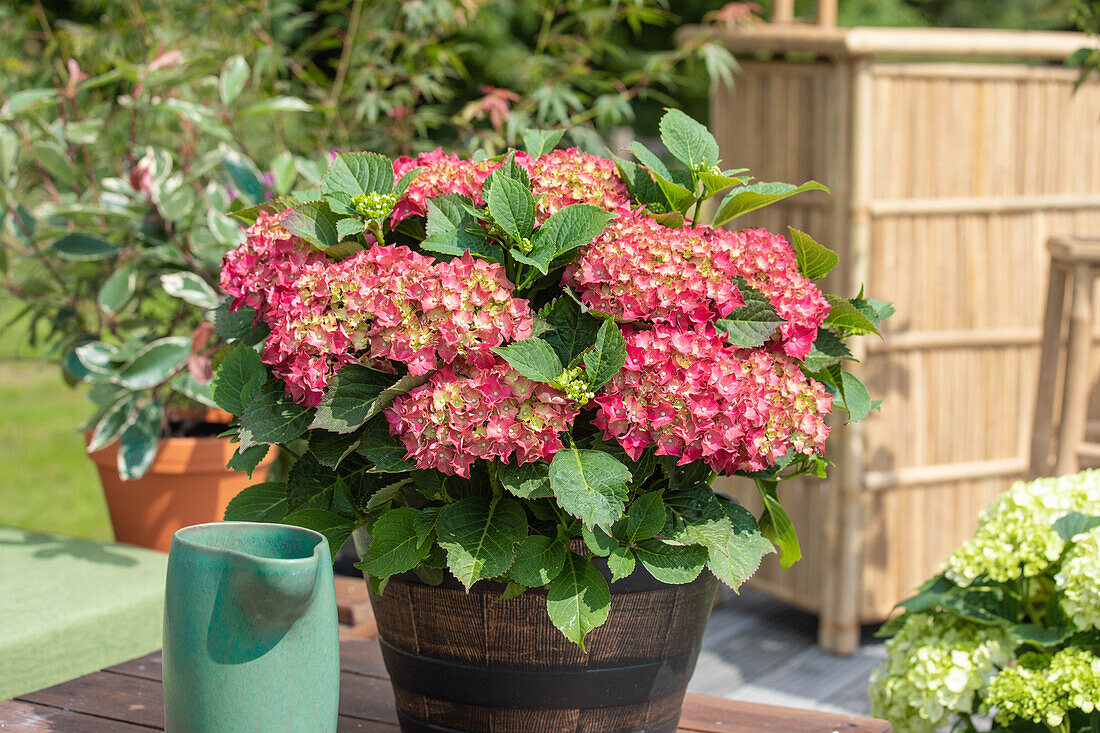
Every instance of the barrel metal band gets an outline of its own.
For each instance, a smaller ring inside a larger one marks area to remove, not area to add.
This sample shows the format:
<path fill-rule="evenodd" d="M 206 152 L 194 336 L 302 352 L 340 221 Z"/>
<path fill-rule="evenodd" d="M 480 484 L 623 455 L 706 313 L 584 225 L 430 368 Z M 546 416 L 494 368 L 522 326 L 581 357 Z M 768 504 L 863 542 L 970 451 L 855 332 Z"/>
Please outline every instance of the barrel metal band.
<path fill-rule="evenodd" d="M 424 722 L 416 719 L 397 709 L 398 717 L 402 733 L 465 733 L 460 730 Z M 655 727 L 636 730 L 632 733 L 676 733 L 679 717 L 673 720 Z"/>
<path fill-rule="evenodd" d="M 489 668 L 415 655 L 398 649 L 379 638 L 386 667 L 394 685 L 432 698 L 454 702 L 493 707 L 512 707 L 552 709 L 571 709 L 606 706 L 611 701 L 619 705 L 637 704 L 685 690 L 698 652 L 697 648 L 686 653 L 655 662 L 614 668 L 565 670 L 533 670 Z"/>

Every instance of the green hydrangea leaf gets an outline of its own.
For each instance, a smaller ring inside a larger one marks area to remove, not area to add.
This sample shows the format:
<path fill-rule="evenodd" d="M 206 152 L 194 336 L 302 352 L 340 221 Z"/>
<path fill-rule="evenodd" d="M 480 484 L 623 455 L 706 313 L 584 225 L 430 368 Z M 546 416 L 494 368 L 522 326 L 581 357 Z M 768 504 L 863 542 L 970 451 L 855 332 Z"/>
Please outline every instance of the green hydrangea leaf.
<path fill-rule="evenodd" d="M 334 469 L 359 446 L 362 437 L 355 433 L 344 434 L 315 429 L 310 431 L 309 438 L 309 450 L 321 465 Z"/>
<path fill-rule="evenodd" d="M 633 501 L 622 519 L 616 522 L 613 528 L 613 535 L 629 545 L 651 538 L 664 528 L 666 521 L 666 510 L 661 494 L 657 492 L 650 492 L 639 496 Z"/>
<path fill-rule="evenodd" d="M 541 587 L 555 579 L 566 563 L 567 549 L 565 543 L 559 539 L 536 534 L 531 534 L 516 547 L 515 560 L 508 572 L 510 577 L 517 582 L 527 587 Z"/>
<path fill-rule="evenodd" d="M 797 266 L 800 273 L 811 280 L 818 280 L 824 278 L 838 264 L 839 260 L 837 253 L 819 244 L 807 234 L 789 226 L 790 241 L 796 255 Z"/>
<path fill-rule="evenodd" d="M 268 376 L 259 354 L 251 347 L 242 345 L 234 348 L 222 359 L 211 381 L 211 394 L 216 404 L 222 409 L 236 416 L 242 415 L 246 407 L 255 398 Z"/>
<path fill-rule="evenodd" d="M 418 513 L 412 506 L 389 510 L 376 520 L 371 527 L 371 541 L 361 561 L 354 566 L 373 576 L 386 577 L 411 570 L 426 557 L 430 548 L 429 538 L 420 536 L 415 530 L 414 522 Z"/>
<path fill-rule="evenodd" d="M 536 210 L 535 200 L 529 189 L 521 183 L 507 176 L 495 176 L 487 198 L 488 210 L 494 221 L 498 225 L 514 239 L 521 240 L 531 237 L 534 229 Z"/>
<path fill-rule="evenodd" d="M 273 380 L 264 384 L 254 398 L 244 409 L 240 417 L 240 434 L 242 449 L 259 444 L 278 444 L 285 443 L 296 438 L 306 431 L 312 419 L 312 409 L 296 403 L 286 395 L 285 388 L 281 382 Z"/>
<path fill-rule="evenodd" d="M 608 567 L 611 573 L 612 578 L 612 582 L 617 581 L 630 576 L 634 572 L 636 565 L 634 553 L 632 549 L 619 546 L 615 546 L 611 551 L 608 557 Z"/>
<path fill-rule="evenodd" d="M 828 191 L 827 187 L 815 181 L 810 181 L 797 186 L 792 184 L 773 182 L 760 182 L 734 188 L 723 199 L 712 223 L 713 227 L 719 227 L 738 217 L 802 192 L 813 190 Z"/>
<path fill-rule="evenodd" d="M 243 490 L 229 502 L 224 515 L 224 521 L 280 522 L 287 513 L 287 486 L 285 482 L 265 482 L 248 487 Z"/>
<path fill-rule="evenodd" d="M 708 558 L 707 549 L 696 545 L 674 545 L 658 539 L 650 539 L 638 543 L 634 549 L 637 559 L 657 581 L 672 584 L 684 584 L 696 579 L 705 566 Z"/>
<path fill-rule="evenodd" d="M 332 212 L 325 201 L 317 200 L 298 204 L 283 220 L 283 226 L 295 235 L 323 249 L 334 247 L 340 243 L 340 238 L 337 227 L 337 217 Z"/>
<path fill-rule="evenodd" d="M 726 334 L 727 341 L 733 345 L 744 348 L 754 348 L 763 345 L 781 325 L 786 322 L 777 312 L 767 297 L 738 278 L 738 286 L 745 304 L 731 312 L 726 318 L 718 320 L 714 325 L 718 330 Z"/>
<path fill-rule="evenodd" d="M 712 489 L 707 484 L 700 484 L 689 488 L 666 492 L 663 497 L 667 515 L 667 520 L 662 533 L 665 537 L 682 544 L 698 544 L 708 546 L 721 546 L 727 543 L 732 529 L 731 523 Z"/>
<path fill-rule="evenodd" d="M 659 129 L 662 142 L 670 153 L 689 168 L 704 166 L 708 167 L 718 165 L 719 147 L 716 140 L 706 127 L 678 109 L 668 109 L 659 122 Z"/>
<path fill-rule="evenodd" d="M 1072 542 L 1077 535 L 1088 531 L 1100 525 L 1100 516 L 1091 516 L 1075 511 L 1067 514 L 1054 522 L 1053 529 L 1065 542 Z"/>
<path fill-rule="evenodd" d="M 715 544 L 707 546 L 708 558 L 707 566 L 717 578 L 735 591 L 756 572 L 764 556 L 775 551 L 770 541 L 761 533 L 754 517 L 749 511 L 740 505 L 727 500 L 720 503 L 731 525 L 731 530 L 721 544 Z"/>
<path fill-rule="evenodd" d="M 533 158 L 537 158 L 552 151 L 561 139 L 564 133 L 562 129 L 552 130 L 526 129 L 523 134 L 524 148 L 526 153 Z"/>
<path fill-rule="evenodd" d="M 416 469 L 416 463 L 406 459 L 407 451 L 401 441 L 390 434 L 386 421 L 380 417 L 369 422 L 359 446 L 356 451 L 374 463 L 371 472 L 399 473 Z"/>
<path fill-rule="evenodd" d="M 447 553 L 448 568 L 467 589 L 480 579 L 498 576 L 508 570 L 515 557 L 515 545 L 527 535 L 527 520 L 521 505 L 513 499 L 503 498 L 493 501 L 483 497 L 471 497 L 447 506 L 440 513 L 437 522 L 438 543 Z"/>
<path fill-rule="evenodd" d="M 758 523 L 761 534 L 775 544 L 779 551 L 781 568 L 786 569 L 802 558 L 800 544 L 794 526 L 778 499 L 776 482 L 758 480 L 756 484 L 764 505 L 764 513 Z"/>
<path fill-rule="evenodd" d="M 865 334 L 871 334 L 880 335 L 877 327 L 854 305 L 848 300 L 832 295 L 825 295 L 826 299 L 830 305 L 830 312 L 824 321 L 824 325 L 858 335 Z"/>
<path fill-rule="evenodd" d="M 549 471 L 549 465 L 542 460 L 520 465 L 505 464 L 501 465 L 498 471 L 498 477 L 504 488 L 517 497 L 527 499 L 550 498 L 553 494 L 550 484 Z"/>
<path fill-rule="evenodd" d="M 361 427 L 371 416 L 371 410 L 378 397 L 388 388 L 392 387 L 397 381 L 393 375 L 380 372 L 355 363 L 349 363 L 340 368 L 316 409 L 316 414 L 310 427 L 338 433 L 350 433 Z"/>
<path fill-rule="evenodd" d="M 246 473 L 251 480 L 253 473 L 259 464 L 266 456 L 270 449 L 270 445 L 256 445 L 242 451 L 237 451 L 232 455 L 227 464 L 227 468 L 232 470 Z"/>
<path fill-rule="evenodd" d="M 588 560 L 570 552 L 560 573 L 550 582 L 547 595 L 547 611 L 551 621 L 569 640 L 577 644 L 584 651 L 584 642 L 586 635 L 606 621 L 610 611 L 610 591 L 604 577 Z"/>
<path fill-rule="evenodd" d="M 619 544 L 611 536 L 602 529 L 598 527 L 582 527 L 582 538 L 586 546 L 597 556 L 604 557 L 608 557 Z"/>
<path fill-rule="evenodd" d="M 383 194 L 391 192 L 394 183 L 392 162 L 383 155 L 370 152 L 358 152 L 356 153 L 338 153 L 321 181 L 321 189 L 326 195 L 343 194 L 353 196 L 361 194 L 378 193 Z"/>
<path fill-rule="evenodd" d="M 492 351 L 503 358 L 524 377 L 538 382 L 549 383 L 558 377 L 563 371 L 562 364 L 554 350 L 549 343 L 538 338 L 529 338 L 524 340 L 515 342 L 506 346 L 493 348 Z"/>
<path fill-rule="evenodd" d="M 582 311 L 580 305 L 570 296 L 561 296 L 540 310 L 539 314 L 552 328 L 540 334 L 539 338 L 551 345 L 563 365 L 569 365 L 587 349 L 595 344 L 596 336 L 602 326 L 602 321 Z"/>
<path fill-rule="evenodd" d="M 618 326 L 611 320 L 606 320 L 600 327 L 592 350 L 585 353 L 583 359 L 587 379 L 591 390 L 595 391 L 612 379 L 617 374 L 624 364 L 626 355 L 625 342 Z"/>
<path fill-rule="evenodd" d="M 579 203 L 566 206 L 552 214 L 536 231 L 533 238 L 534 250 L 531 256 L 537 259 L 542 259 L 538 253 L 544 250 L 548 256 L 546 263 L 566 253 L 589 244 L 603 232 L 609 222 L 616 216 L 595 205 Z"/>
<path fill-rule="evenodd" d="M 627 486 L 632 477 L 628 468 L 607 453 L 597 450 L 581 449 L 571 446 L 558 451 L 550 463 L 550 480 L 552 489 L 558 505 L 568 513 L 581 519 L 586 527 L 599 526 L 609 531 L 611 525 L 623 515 L 624 506 L 628 496 Z"/>

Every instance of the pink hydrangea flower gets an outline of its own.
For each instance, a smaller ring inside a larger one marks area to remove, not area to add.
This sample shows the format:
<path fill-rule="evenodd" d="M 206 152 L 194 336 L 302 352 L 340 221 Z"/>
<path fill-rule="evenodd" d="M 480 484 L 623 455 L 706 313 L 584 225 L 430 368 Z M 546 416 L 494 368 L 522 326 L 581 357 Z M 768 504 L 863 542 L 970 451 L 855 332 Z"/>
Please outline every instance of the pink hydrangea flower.
<path fill-rule="evenodd" d="M 808 380 L 793 360 L 781 355 L 760 350 L 734 349 L 708 324 L 691 330 L 663 323 L 650 330 L 624 329 L 627 353 L 624 368 L 598 393 L 594 401 L 599 407 L 594 423 L 609 440 L 617 440 L 633 459 L 647 446 L 656 444 L 656 454 L 680 457 L 680 465 L 703 459 L 716 471 L 755 471 L 765 469 L 790 450 L 806 454 L 820 453 L 829 430 L 824 421 L 831 408 L 832 397 L 821 384 Z"/>
<path fill-rule="evenodd" d="M 624 182 L 619 178 L 615 164 L 611 160 L 582 152 L 575 148 L 564 150 L 555 150 L 536 158 L 517 153 L 516 161 L 526 169 L 530 175 L 533 193 L 538 201 L 538 223 L 544 221 L 547 217 L 566 206 L 579 203 L 593 204 L 610 211 L 628 208 L 631 204 L 629 192 Z"/>
<path fill-rule="evenodd" d="M 256 222 L 246 229 L 246 240 L 242 245 L 226 254 L 223 260 L 220 275 L 220 286 L 234 298 L 232 305 L 234 310 L 246 305 L 256 308 L 262 314 L 273 301 L 274 292 L 292 283 L 301 269 L 312 263 L 328 261 L 326 256 L 312 249 L 308 243 L 292 235 L 281 223 L 288 211 L 272 214 L 260 210 Z"/>
<path fill-rule="evenodd" d="M 464 160 L 453 154 L 444 154 L 441 147 L 433 151 L 419 154 L 416 158 L 400 157 L 394 163 L 395 183 L 411 170 L 422 167 L 394 207 L 392 214 L 393 225 L 410 216 L 425 216 L 427 212 L 427 199 L 443 194 L 454 193 L 469 197 L 479 206 L 485 204 L 481 194 L 484 181 L 500 165 L 492 162 Z"/>
<path fill-rule="evenodd" d="M 428 382 L 397 398 L 384 412 L 392 434 L 399 437 L 408 452 L 408 456 L 421 469 L 435 469 L 445 474 L 468 477 L 471 465 L 476 459 L 511 461 L 522 464 L 542 459 L 549 461 L 562 446 L 559 435 L 569 429 L 578 411 L 565 394 L 549 386 L 526 379 L 504 361 L 496 357 L 489 367 L 474 367 L 457 363 L 442 367 L 431 376 Z"/>
<path fill-rule="evenodd" d="M 731 273 L 743 277 L 749 285 L 766 295 L 779 315 L 787 321 L 779 329 L 781 337 L 779 343 L 785 353 L 797 359 L 803 359 L 810 351 L 819 327 L 828 315 L 831 306 L 816 285 L 798 271 L 795 252 L 787 239 L 763 229 L 750 229 L 739 231 L 706 228 L 703 233 L 713 252 L 716 264 Z"/>
<path fill-rule="evenodd" d="M 726 316 L 745 303 L 727 267 L 716 266 L 711 248 L 700 230 L 688 228 L 674 229 L 663 226 L 641 210 L 623 212 L 590 244 L 582 249 L 577 259 L 565 269 L 563 283 L 574 288 L 585 304 L 594 309 L 612 313 L 627 320 L 641 320 L 689 325 L 707 323 Z"/>

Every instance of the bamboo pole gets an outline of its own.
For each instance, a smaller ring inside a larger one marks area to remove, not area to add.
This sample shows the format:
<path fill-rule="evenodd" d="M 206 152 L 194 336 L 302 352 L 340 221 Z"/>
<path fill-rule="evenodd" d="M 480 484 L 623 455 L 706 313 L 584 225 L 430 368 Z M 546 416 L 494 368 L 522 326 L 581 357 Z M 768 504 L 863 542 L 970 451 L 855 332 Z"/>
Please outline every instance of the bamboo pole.
<path fill-rule="evenodd" d="M 870 471 L 865 474 L 864 482 L 867 490 L 871 492 L 888 492 L 913 487 L 926 487 L 937 484 L 950 483 L 996 477 L 1013 477 L 1022 476 L 1027 469 L 1027 461 L 1023 456 L 1009 458 L 982 460 L 936 465 L 922 465 L 878 471 Z"/>
<path fill-rule="evenodd" d="M 1061 265 L 1052 261 L 1050 267 L 1040 360 L 1037 394 L 1033 420 L 1031 447 L 1028 474 L 1031 479 L 1046 475 L 1048 471 L 1052 440 L 1054 436 L 1053 423 L 1053 413 L 1060 347 L 1067 272 Z"/>
<path fill-rule="evenodd" d="M 794 0 L 775 0 L 773 5 L 772 24 L 788 24 L 794 21 Z"/>
<path fill-rule="evenodd" d="M 837 0 L 819 0 L 817 7 L 817 25 L 821 27 L 835 27 L 837 22 Z"/>
<path fill-rule="evenodd" d="M 1055 470 L 1058 475 L 1076 472 L 1078 465 L 1077 446 L 1084 440 L 1087 415 L 1090 346 L 1088 335 L 1091 330 L 1093 279 L 1092 268 L 1087 264 L 1078 264 L 1073 267 L 1069 332 L 1065 368 L 1066 373 L 1060 424 L 1058 430 L 1058 455 Z"/>

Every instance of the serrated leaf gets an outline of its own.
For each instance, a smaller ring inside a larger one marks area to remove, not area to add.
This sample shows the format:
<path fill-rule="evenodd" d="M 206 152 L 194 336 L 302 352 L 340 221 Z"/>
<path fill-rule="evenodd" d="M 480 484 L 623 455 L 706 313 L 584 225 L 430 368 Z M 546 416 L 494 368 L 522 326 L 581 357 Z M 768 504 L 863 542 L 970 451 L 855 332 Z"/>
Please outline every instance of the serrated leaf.
<path fill-rule="evenodd" d="M 419 248 L 429 251 L 454 256 L 461 256 L 467 249 L 475 256 L 495 262 L 504 262 L 504 252 L 500 246 L 492 243 L 486 237 L 482 228 L 466 210 L 468 200 L 453 194 L 446 194 L 428 199 L 427 237 L 420 242 Z"/>
<path fill-rule="evenodd" d="M 365 223 L 361 220 L 356 218 L 342 218 L 337 221 L 337 234 L 340 241 L 352 236 L 356 236 L 363 233 L 366 227 Z"/>
<path fill-rule="evenodd" d="M 607 225 L 616 215 L 595 205 L 579 203 L 569 205 L 555 212 L 540 225 L 532 240 L 534 248 L 531 254 L 532 258 L 538 260 L 546 259 L 548 263 L 566 253 L 589 244 L 604 231 Z M 541 254 L 542 249 L 550 257 L 546 258 Z"/>
<path fill-rule="evenodd" d="M 1008 628 L 1010 634 L 1014 640 L 1020 643 L 1026 643 L 1041 648 L 1046 648 L 1060 646 L 1074 633 L 1074 629 L 1068 626 L 1052 627 L 1043 627 L 1033 624 L 1017 624 Z"/>
<path fill-rule="evenodd" d="M 773 182 L 760 182 L 735 188 L 728 193 L 721 203 L 711 226 L 719 227 L 738 217 L 802 192 L 813 190 L 829 191 L 825 186 L 815 181 L 810 181 L 797 186 L 792 184 Z"/>
<path fill-rule="evenodd" d="M 662 533 L 665 537 L 682 544 L 698 544 L 708 546 L 726 544 L 732 529 L 732 525 L 712 489 L 707 484 L 698 484 L 689 488 L 665 492 L 663 499 L 667 514 L 667 520 Z"/>
<path fill-rule="evenodd" d="M 657 581 L 672 584 L 683 584 L 693 581 L 702 571 L 707 561 L 707 549 L 696 545 L 673 545 L 658 539 L 649 539 L 638 543 L 635 549 L 635 557 Z"/>
<path fill-rule="evenodd" d="M 872 334 L 879 335 L 879 331 L 874 324 L 849 301 L 838 296 L 826 295 L 826 299 L 831 306 L 830 312 L 824 321 L 823 325 L 847 331 L 856 334 Z"/>
<path fill-rule="evenodd" d="M 353 196 L 361 194 L 378 193 L 382 194 L 389 193 L 393 189 L 394 178 L 392 161 L 380 154 L 369 152 L 341 153 L 337 154 L 321 181 L 321 188 L 326 195 L 343 194 Z"/>
<path fill-rule="evenodd" d="M 316 414 L 310 427 L 338 433 L 349 433 L 359 428 L 372 416 L 371 411 L 374 404 L 383 392 L 397 384 L 394 375 L 376 371 L 355 363 L 350 363 L 340 368 L 317 407 Z"/>
<path fill-rule="evenodd" d="M 493 501 L 483 497 L 470 497 L 445 507 L 440 513 L 437 522 L 438 543 L 447 553 L 447 566 L 457 579 L 468 589 L 478 580 L 497 576 L 507 571 L 515 556 L 514 545 L 524 539 L 527 533 L 527 520 L 521 505 L 513 499 L 503 498 Z"/>
<path fill-rule="evenodd" d="M 280 444 L 296 438 L 306 431 L 312 418 L 312 409 L 298 404 L 286 395 L 284 386 L 281 382 L 273 380 L 264 384 L 250 403 L 245 406 L 240 418 L 240 436 L 242 447 L 246 448 L 258 444 Z"/>
<path fill-rule="evenodd" d="M 843 371 L 838 363 L 825 368 L 813 375 L 817 380 L 822 382 L 828 391 L 833 394 L 833 407 L 846 410 L 849 414 L 850 421 L 859 421 L 866 418 L 873 406 L 869 393 L 865 385 L 853 374 Z"/>
<path fill-rule="evenodd" d="M 385 577 L 411 570 L 427 556 L 431 544 L 426 536 L 419 536 L 415 529 L 414 524 L 418 511 L 410 506 L 389 510 L 376 520 L 371 527 L 371 541 L 361 561 L 354 566 L 374 576 Z"/>
<path fill-rule="evenodd" d="M 498 598 L 499 601 L 503 601 L 518 597 L 528 590 L 526 586 L 509 580 L 506 584 L 505 589 Z"/>
<path fill-rule="evenodd" d="M 569 365 L 587 349 L 594 344 L 602 323 L 600 320 L 582 311 L 580 305 L 571 297 L 561 296 L 540 310 L 539 314 L 552 328 L 540 334 L 539 338 L 551 345 L 563 365 Z"/>
<path fill-rule="evenodd" d="M 804 276 L 812 280 L 818 280 L 825 277 L 840 262 L 837 253 L 819 244 L 809 235 L 789 226 L 790 241 L 796 255 L 796 261 L 799 272 Z"/>
<path fill-rule="evenodd" d="M 406 459 L 407 451 L 403 444 L 396 438 L 389 433 L 386 421 L 380 418 L 370 422 L 356 451 L 374 463 L 372 472 L 395 473 L 402 473 L 416 468 L 416 464 Z"/>
<path fill-rule="evenodd" d="M 533 234 L 536 210 L 534 198 L 529 189 L 519 182 L 507 176 L 496 176 L 487 198 L 488 210 L 495 223 L 516 240 L 528 238 Z"/>
<path fill-rule="evenodd" d="M 733 345 L 744 348 L 755 348 L 764 344 L 778 328 L 786 322 L 777 312 L 767 297 L 738 278 L 737 283 L 745 304 L 734 310 L 725 318 L 717 321 L 715 325 L 718 330 L 726 334 L 727 341 Z"/>
<path fill-rule="evenodd" d="M 313 530 L 325 536 L 328 543 L 330 554 L 330 561 L 334 561 L 336 554 L 351 535 L 355 528 L 354 524 L 348 519 L 334 512 L 312 508 L 306 508 L 289 514 L 283 519 L 284 523 Z"/>
<path fill-rule="evenodd" d="M 606 452 L 595 450 L 581 449 L 571 446 L 559 450 L 552 460 L 550 467 L 550 479 L 552 491 L 559 506 L 573 516 L 580 518 L 586 527 L 599 526 L 609 531 L 612 524 L 622 516 L 628 495 L 627 485 L 632 479 L 629 469 Z"/>
<path fill-rule="evenodd" d="M 732 527 L 724 543 L 708 546 L 708 567 L 717 578 L 735 591 L 756 572 L 764 556 L 774 551 L 772 544 L 761 532 L 753 515 L 746 508 L 727 500 L 720 503 Z"/>
<path fill-rule="evenodd" d="M 282 225 L 293 234 L 323 249 L 335 246 L 340 242 L 337 226 L 337 219 L 330 209 L 327 203 L 323 201 L 310 201 L 296 205 L 283 220 Z"/>
<path fill-rule="evenodd" d="M 164 420 L 164 409 L 158 402 L 152 401 L 143 406 L 132 418 L 124 429 L 120 438 L 117 459 L 117 468 L 120 478 L 127 480 L 141 478 L 151 466 L 157 454 L 160 433 Z"/>
<path fill-rule="evenodd" d="M 270 445 L 256 445 L 241 451 L 235 452 L 228 462 L 226 467 L 232 470 L 246 473 L 250 479 L 253 473 L 259 464 L 266 456 L 270 449 Z"/>
<path fill-rule="evenodd" d="M 498 478 L 504 488 L 517 497 L 525 499 L 531 499 L 548 498 L 553 496 L 550 486 L 549 471 L 549 465 L 543 461 L 536 461 L 520 465 L 502 464 L 498 470 Z"/>
<path fill-rule="evenodd" d="M 668 109 L 659 122 L 659 129 L 662 142 L 672 155 L 682 162 L 689 168 L 700 166 L 714 166 L 718 163 L 719 147 L 716 140 L 706 127 L 678 109 Z"/>
<path fill-rule="evenodd" d="M 598 527 L 591 528 L 582 526 L 582 539 L 590 551 L 595 555 L 601 557 L 608 557 L 611 553 L 618 545 L 615 539 L 602 529 Z"/>
<path fill-rule="evenodd" d="M 1076 536 L 1100 526 L 1100 516 L 1092 516 L 1074 511 L 1063 516 L 1053 523 L 1053 530 L 1066 542 L 1072 542 Z"/>
<path fill-rule="evenodd" d="M 562 374 L 563 367 L 554 350 L 547 342 L 537 338 L 529 338 L 503 347 L 496 347 L 491 350 L 503 358 L 515 369 L 526 378 L 539 382 L 549 383 Z"/>
<path fill-rule="evenodd" d="M 552 130 L 526 129 L 523 134 L 524 148 L 526 153 L 533 158 L 537 158 L 553 150 L 561 139 L 564 133 L 562 129 Z"/>
<path fill-rule="evenodd" d="M 696 200 L 688 188 L 676 182 L 677 172 L 691 176 L 685 171 L 670 171 L 660 159 L 639 142 L 635 141 L 628 147 L 652 175 L 655 182 L 668 203 L 670 211 L 683 211 Z"/>
<path fill-rule="evenodd" d="M 514 561 L 508 572 L 509 576 L 517 582 L 527 587 L 540 587 L 552 581 L 561 571 L 566 561 L 567 551 L 566 545 L 562 540 L 532 533 L 517 545 Z"/>
<path fill-rule="evenodd" d="M 616 164 L 619 176 L 624 182 L 634 202 L 639 205 L 659 208 L 666 211 L 670 205 L 667 197 L 657 184 L 648 169 L 631 161 L 625 160 L 616 156 L 611 156 Z"/>
<path fill-rule="evenodd" d="M 664 528 L 666 521 L 666 511 L 662 497 L 659 492 L 650 492 L 639 496 L 633 501 L 623 517 L 613 527 L 613 535 L 627 544 L 635 544 L 640 541 L 651 538 Z"/>
<path fill-rule="evenodd" d="M 239 96 L 249 76 L 250 70 L 247 62 L 241 55 L 235 55 L 228 60 L 222 70 L 219 80 L 219 95 L 223 104 L 228 106 Z"/>
<path fill-rule="evenodd" d="M 214 400 L 220 408 L 236 416 L 242 415 L 247 405 L 252 402 L 267 378 L 267 372 L 258 353 L 250 346 L 237 346 L 220 362 L 211 381 L 211 393 Z"/>
<path fill-rule="evenodd" d="M 97 302 L 104 312 L 114 315 L 121 311 L 134 295 L 136 290 L 136 277 L 132 266 L 126 266 L 117 270 L 110 275 L 99 290 L 97 297 Z"/>
<path fill-rule="evenodd" d="M 314 429 L 310 431 L 309 442 L 309 450 L 321 465 L 334 469 L 360 445 L 361 437 L 356 434 L 343 434 Z"/>
<path fill-rule="evenodd" d="M 625 342 L 618 326 L 611 320 L 605 320 L 601 326 L 597 334 L 593 349 L 584 354 L 583 360 L 590 389 L 594 391 L 600 388 L 614 377 L 624 365 L 626 355 Z"/>
<path fill-rule="evenodd" d="M 210 309 L 217 307 L 220 302 L 220 298 L 216 291 L 199 276 L 191 272 L 179 271 L 160 275 L 160 282 L 166 293 L 201 308 Z"/>
<path fill-rule="evenodd" d="M 285 482 L 266 482 L 251 486 L 243 490 L 228 503 L 223 519 L 229 521 L 280 522 L 287 512 L 287 487 Z"/>
<path fill-rule="evenodd" d="M 848 348 L 833 332 L 823 328 L 819 328 L 810 352 L 803 361 L 804 369 L 810 372 L 816 372 L 843 359 L 849 359 L 853 356 Z"/>
<path fill-rule="evenodd" d="M 611 552 L 608 558 L 608 567 L 612 577 L 612 582 L 617 581 L 630 576 L 634 571 L 636 566 L 636 562 L 633 550 L 625 547 L 616 546 Z"/>
<path fill-rule="evenodd" d="M 92 261 L 106 259 L 116 255 L 119 251 L 117 247 L 99 238 L 84 234 L 76 233 L 71 233 L 60 238 L 51 245 L 52 250 L 66 259 L 81 261 Z"/>
<path fill-rule="evenodd" d="M 560 573 L 550 582 L 547 595 L 547 612 L 552 622 L 568 639 L 584 649 L 584 639 L 591 630 L 600 626 L 606 621 L 610 610 L 610 593 L 606 580 L 588 560 L 570 552 Z"/>
<path fill-rule="evenodd" d="M 134 390 L 148 389 L 163 383 L 178 369 L 184 364 L 191 353 L 191 340 L 183 337 L 166 337 L 149 343 L 138 351 L 119 371 L 114 381 L 121 385 Z"/>

